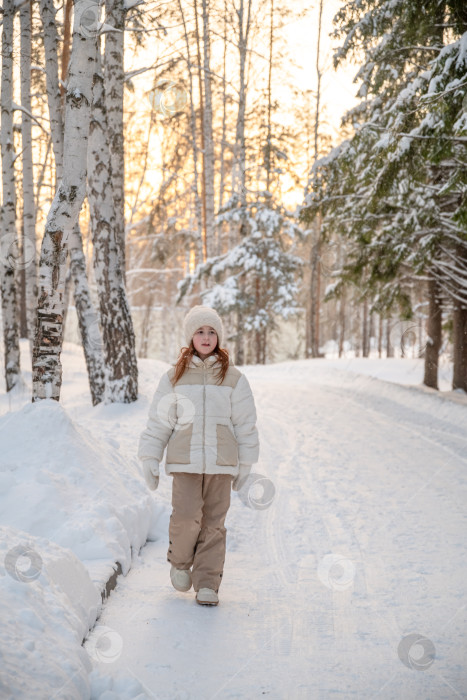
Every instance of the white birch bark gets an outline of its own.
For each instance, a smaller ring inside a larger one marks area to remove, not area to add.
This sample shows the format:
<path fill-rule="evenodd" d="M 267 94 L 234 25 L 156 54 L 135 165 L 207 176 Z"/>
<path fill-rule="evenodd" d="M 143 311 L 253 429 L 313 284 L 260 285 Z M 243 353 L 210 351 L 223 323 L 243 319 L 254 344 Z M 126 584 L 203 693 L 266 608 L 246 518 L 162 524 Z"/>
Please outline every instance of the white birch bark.
<path fill-rule="evenodd" d="M 31 5 L 27 1 L 20 9 L 21 43 L 21 103 L 23 108 L 22 113 L 21 139 L 22 143 L 22 170 L 23 180 L 22 184 L 23 204 L 23 231 L 21 267 L 24 271 L 27 336 L 31 344 L 31 350 L 34 336 L 36 316 L 37 292 L 36 261 L 35 207 L 32 151 L 31 108 Z"/>
<path fill-rule="evenodd" d="M 89 32 L 82 30 L 82 15 L 85 3 L 79 0 L 75 3 L 72 48 L 65 104 L 65 124 L 63 150 L 63 176 L 58 187 L 47 218 L 40 257 L 38 315 L 34 342 L 33 363 L 33 401 L 49 398 L 59 400 L 62 378 L 62 369 L 60 360 L 63 338 L 64 295 L 68 241 L 73 227 L 77 221 L 86 190 L 87 147 L 92 96 L 92 83 L 96 54 L 96 38 Z"/>
<path fill-rule="evenodd" d="M 223 51 L 223 70 L 222 93 L 222 132 L 220 148 L 220 162 L 219 193 L 218 198 L 219 210 L 223 205 L 225 185 L 225 151 L 227 143 L 227 86 L 226 73 L 227 51 L 228 44 L 227 39 L 227 5 L 226 0 L 224 0 L 224 7 L 223 28 L 224 26 L 223 39 L 224 44 Z M 221 232 L 219 227 L 218 234 L 218 247 L 217 254 L 221 255 Z"/>
<path fill-rule="evenodd" d="M 192 144 L 193 160 L 193 178 L 194 176 L 193 188 L 195 204 L 195 210 L 197 226 L 197 244 L 196 248 L 197 258 L 197 263 L 203 262 L 203 243 L 202 236 L 203 222 L 202 205 L 199 193 L 198 174 L 198 168 L 199 154 L 196 125 L 196 114 L 194 104 L 194 93 L 193 78 L 189 39 L 185 17 L 181 0 L 178 0 L 178 4 L 183 26 L 186 51 L 189 82 L 190 116 L 190 124 Z"/>
<path fill-rule="evenodd" d="M 99 298 L 100 319 L 102 328 L 105 362 L 108 374 L 106 401 L 128 403 L 137 400 L 137 363 L 134 332 L 129 306 L 125 290 L 119 254 L 115 234 L 116 213 L 112 193 L 109 147 L 107 139 L 107 131 L 105 97 L 103 77 L 100 67 L 100 52 L 98 49 L 96 68 L 94 78 L 92 116 L 89 138 L 88 165 L 88 196 L 94 252 L 94 263 L 95 277 Z"/>
<path fill-rule="evenodd" d="M 213 131 L 212 95 L 211 78 L 210 59 L 209 0 L 202 0 L 203 32 L 203 49 L 204 101 L 203 122 L 204 144 L 204 178 L 206 209 L 206 219 L 205 224 L 207 257 L 211 257 L 214 253 L 213 249 L 215 233 L 214 204 L 214 154 Z"/>
<path fill-rule="evenodd" d="M 244 17 L 245 11 L 244 0 L 241 0 L 237 14 L 238 24 L 239 77 L 239 98 L 236 127 L 236 132 L 234 150 L 234 166 L 232 176 L 232 190 L 240 193 L 240 203 L 244 208 L 247 202 L 246 175 L 245 115 L 246 107 L 246 90 L 245 67 L 250 27 L 251 7 L 251 0 L 247 0 L 248 5 L 246 22 Z M 235 346 L 235 356 L 238 364 L 243 364 L 244 358 L 243 316 L 241 310 L 237 311 L 237 328 Z M 239 242 L 243 234 L 244 228 L 244 222 L 242 218 L 235 231 L 230 231 L 230 237 L 235 236 L 235 243 Z"/>
<path fill-rule="evenodd" d="M 56 179 L 57 184 L 61 181 L 63 168 L 63 126 L 59 80 L 58 55 L 58 37 L 53 0 L 40 0 L 39 5 L 43 29 L 43 36 L 45 56 L 47 95 L 50 120 L 50 128 L 55 159 Z"/>
<path fill-rule="evenodd" d="M 97 313 L 93 306 L 90 295 L 80 229 L 77 222 L 70 237 L 70 273 L 73 283 L 74 299 L 88 374 L 92 402 L 94 406 L 103 400 L 104 390 L 104 365 Z M 41 16 L 43 21 L 49 22 L 48 31 L 48 37 L 44 40 L 46 67 L 46 76 L 49 112 L 56 166 L 56 177 L 59 182 L 62 177 L 63 141 L 63 124 L 61 116 L 61 107 L 60 86 L 58 76 L 57 44 L 58 38 L 49 0 L 43 0 L 41 7 Z M 69 275 L 66 274 L 63 322 L 64 328 L 66 316 L 68 293 Z M 46 32 L 46 27 L 44 23 L 44 36 Z"/>
<path fill-rule="evenodd" d="M 238 24 L 239 77 L 239 98 L 237 118 L 234 158 L 234 182 L 233 189 L 240 192 L 240 200 L 243 207 L 246 203 L 246 156 L 245 133 L 246 91 L 246 86 L 245 69 L 250 27 L 251 11 L 251 0 L 247 0 L 246 20 L 244 16 L 245 12 L 245 5 L 244 0 L 241 0 L 237 14 Z"/>
<path fill-rule="evenodd" d="M 194 10 L 195 30 L 196 48 L 198 75 L 199 97 L 200 129 L 202 161 L 201 195 L 202 211 L 202 261 L 205 262 L 207 257 L 206 218 L 206 202 L 205 181 L 206 159 L 204 121 L 204 105 L 203 76 L 200 43 L 201 41 L 198 18 L 198 7 L 197 0 L 194 0 Z"/>
<path fill-rule="evenodd" d="M 124 190 L 124 149 L 123 126 L 124 88 L 124 35 L 125 15 L 124 0 L 106 0 L 106 23 L 117 30 L 106 33 L 105 40 L 104 66 L 106 87 L 105 94 L 107 117 L 107 126 L 112 184 L 115 212 L 115 232 L 122 276 L 125 281 L 125 235 Z"/>
<path fill-rule="evenodd" d="M 17 312 L 17 296 L 15 280 L 15 269 L 18 256 L 19 243 L 16 231 L 16 204 L 14 162 L 13 123 L 13 42 L 14 0 L 4 0 L 3 7 L 2 51 L 1 104 L 1 134 L 2 178 L 3 200 L 2 227 L 0 247 L 0 264 L 5 376 L 6 388 L 8 392 L 20 381 L 20 364 L 19 331 Z"/>
<path fill-rule="evenodd" d="M 104 400 L 105 392 L 105 365 L 103 359 L 103 348 L 98 316 L 91 299 L 90 291 L 86 271 L 86 261 L 83 251 L 82 238 L 79 225 L 77 221 L 70 238 L 70 267 L 74 290 L 74 296 L 75 304 L 88 374 L 92 404 L 96 405 Z"/>

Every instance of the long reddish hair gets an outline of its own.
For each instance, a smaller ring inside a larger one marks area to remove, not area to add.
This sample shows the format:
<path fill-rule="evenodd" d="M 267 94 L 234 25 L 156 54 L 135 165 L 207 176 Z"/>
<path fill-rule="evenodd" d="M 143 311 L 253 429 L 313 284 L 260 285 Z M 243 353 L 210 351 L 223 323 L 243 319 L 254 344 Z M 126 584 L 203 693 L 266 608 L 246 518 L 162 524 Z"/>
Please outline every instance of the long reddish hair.
<path fill-rule="evenodd" d="M 175 365 L 175 371 L 171 382 L 173 386 L 179 381 L 189 366 L 191 360 L 194 355 L 198 355 L 191 339 L 189 347 L 182 347 L 179 357 Z M 216 375 L 217 384 L 222 384 L 229 366 L 229 354 L 227 349 L 221 349 L 217 342 L 215 349 L 211 354 L 217 354 L 220 365 L 218 374 Z"/>

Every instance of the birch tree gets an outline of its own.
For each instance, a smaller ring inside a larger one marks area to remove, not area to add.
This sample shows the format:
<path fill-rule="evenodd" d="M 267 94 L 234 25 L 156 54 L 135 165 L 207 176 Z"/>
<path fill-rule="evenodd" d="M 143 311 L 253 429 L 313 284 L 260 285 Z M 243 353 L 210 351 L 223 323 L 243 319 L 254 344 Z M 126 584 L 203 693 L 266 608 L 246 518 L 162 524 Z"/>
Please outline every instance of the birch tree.
<path fill-rule="evenodd" d="M 100 332 L 97 315 L 92 302 L 86 272 L 86 265 L 82 245 L 82 239 L 79 223 L 76 223 L 70 238 L 70 270 L 66 277 L 65 284 L 63 326 L 66 318 L 66 307 L 68 303 L 67 283 L 69 277 L 73 283 L 74 299 L 89 381 L 92 402 L 94 406 L 104 399 L 105 387 L 105 373 Z M 62 178 L 63 144 L 63 125 L 61 107 L 61 93 L 58 75 L 58 35 L 52 7 L 48 0 L 42 0 L 41 5 L 41 17 L 43 21 L 47 90 L 50 122 L 56 166 L 56 178 L 59 182 Z M 68 66 L 71 19 L 69 9 L 69 2 L 66 8 L 62 55 L 62 86 L 66 81 Z"/>
<path fill-rule="evenodd" d="M 123 133 L 124 81 L 124 31 L 126 10 L 124 0 L 105 0 L 106 23 L 115 30 L 105 34 L 104 70 L 106 87 L 105 96 L 110 163 L 110 167 L 115 213 L 114 231 L 117 244 L 121 274 L 125 280 L 125 216 L 124 207 L 125 197 L 124 193 L 125 171 Z"/>
<path fill-rule="evenodd" d="M 89 6 L 82 0 L 78 0 L 74 7 L 73 39 L 65 102 L 65 122 L 63 148 L 63 174 L 48 214 L 42 245 L 39 268 L 39 287 L 38 312 L 33 355 L 33 401 L 49 398 L 59 401 L 62 378 L 61 354 L 63 339 L 64 293 L 66 270 L 66 259 L 70 234 L 77 221 L 86 190 L 86 166 L 87 146 L 92 98 L 92 82 L 96 57 L 96 36 L 86 29 L 90 19 L 86 11 Z"/>
<path fill-rule="evenodd" d="M 15 7 L 14 0 L 5 0 L 3 6 L 2 52 L 1 101 L 1 143 L 3 202 L 0 256 L 0 264 L 5 376 L 6 388 L 8 392 L 17 385 L 20 379 L 20 361 L 19 332 L 17 306 L 17 293 L 15 275 L 16 261 L 18 257 L 19 242 L 16 230 L 16 194 L 15 189 L 13 125 L 13 31 Z"/>
<path fill-rule="evenodd" d="M 55 162 L 56 183 L 60 182 L 62 178 L 63 164 L 63 124 L 60 93 L 58 58 L 58 48 L 59 40 L 55 16 L 56 12 L 54 7 L 53 0 L 40 0 L 39 5 L 42 23 L 46 72 L 47 97 L 49 112 L 50 126 Z"/>
<path fill-rule="evenodd" d="M 37 291 L 36 262 L 35 205 L 32 148 L 31 107 L 31 7 L 29 2 L 24 2 L 20 8 L 21 46 L 21 111 L 22 175 L 23 218 L 23 231 L 21 268 L 24 272 L 24 277 L 27 335 L 32 346 L 34 335 L 36 315 Z"/>
<path fill-rule="evenodd" d="M 82 237 L 78 221 L 74 227 L 70 240 L 70 268 L 74 290 L 74 298 L 89 381 L 92 404 L 96 405 L 105 399 L 106 381 L 106 374 L 103 353 L 102 336 L 99 323 L 99 318 L 92 301 L 86 271 L 86 260 L 83 252 Z"/>
<path fill-rule="evenodd" d="M 205 227 L 206 250 L 207 258 L 214 254 L 215 227 L 214 180 L 214 152 L 213 129 L 212 86 L 209 18 L 210 6 L 209 0 L 202 0 L 203 36 L 203 68 L 204 90 L 203 128 L 204 142 L 204 174 L 205 210 L 206 214 Z"/>
<path fill-rule="evenodd" d="M 128 403 L 137 400 L 138 388 L 138 378 L 134 331 L 125 287 L 115 231 L 116 212 L 113 197 L 109 148 L 107 137 L 106 106 L 103 76 L 100 63 L 100 51 L 98 47 L 93 84 L 92 121 L 89 135 L 88 158 L 88 195 L 94 251 L 93 259 L 96 283 L 99 297 L 100 320 L 102 326 L 104 357 L 107 370 L 107 401 Z"/>
<path fill-rule="evenodd" d="M 199 263 L 203 260 L 203 210 L 202 201 L 199 192 L 199 162 L 200 158 L 196 125 L 196 113 L 194 101 L 193 69 L 191 56 L 190 41 L 188 33 L 186 20 L 182 2 L 178 0 L 178 6 L 182 22 L 186 53 L 187 69 L 189 81 L 190 122 L 190 124 L 193 164 L 193 188 L 197 229 L 197 241 L 196 250 Z M 201 191 L 204 193 L 204 186 Z"/>

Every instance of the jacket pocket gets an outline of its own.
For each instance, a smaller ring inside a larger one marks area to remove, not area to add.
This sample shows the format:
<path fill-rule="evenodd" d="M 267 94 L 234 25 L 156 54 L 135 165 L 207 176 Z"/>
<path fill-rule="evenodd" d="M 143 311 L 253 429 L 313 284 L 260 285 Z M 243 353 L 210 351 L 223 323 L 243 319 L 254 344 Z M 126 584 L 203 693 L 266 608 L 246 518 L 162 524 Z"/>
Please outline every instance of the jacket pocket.
<path fill-rule="evenodd" d="M 220 466 L 236 466 L 238 461 L 238 445 L 235 437 L 227 425 L 217 424 L 216 428 L 217 438 L 217 457 L 216 464 Z"/>
<path fill-rule="evenodd" d="M 168 442 L 166 462 L 170 464 L 190 464 L 190 452 L 193 427 L 193 423 L 189 423 L 185 428 L 176 430 L 172 434 Z"/>

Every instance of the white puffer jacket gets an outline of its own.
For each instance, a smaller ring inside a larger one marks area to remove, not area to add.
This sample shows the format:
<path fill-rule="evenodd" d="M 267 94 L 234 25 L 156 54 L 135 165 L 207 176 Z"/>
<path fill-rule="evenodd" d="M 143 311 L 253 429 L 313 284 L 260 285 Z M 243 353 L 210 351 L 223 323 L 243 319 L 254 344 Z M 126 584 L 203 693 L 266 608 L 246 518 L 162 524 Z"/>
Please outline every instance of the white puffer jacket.
<path fill-rule="evenodd" d="M 166 447 L 166 474 L 178 472 L 239 475 L 239 465 L 251 465 L 258 460 L 259 446 L 254 399 L 247 378 L 231 364 L 221 385 L 216 383 L 220 365 L 216 355 L 211 355 L 204 360 L 194 355 L 189 367 L 174 387 L 170 381 L 174 374 L 174 367 L 164 374 L 159 383 L 150 408 L 147 426 L 141 435 L 138 452 L 139 459 L 161 462 Z"/>

